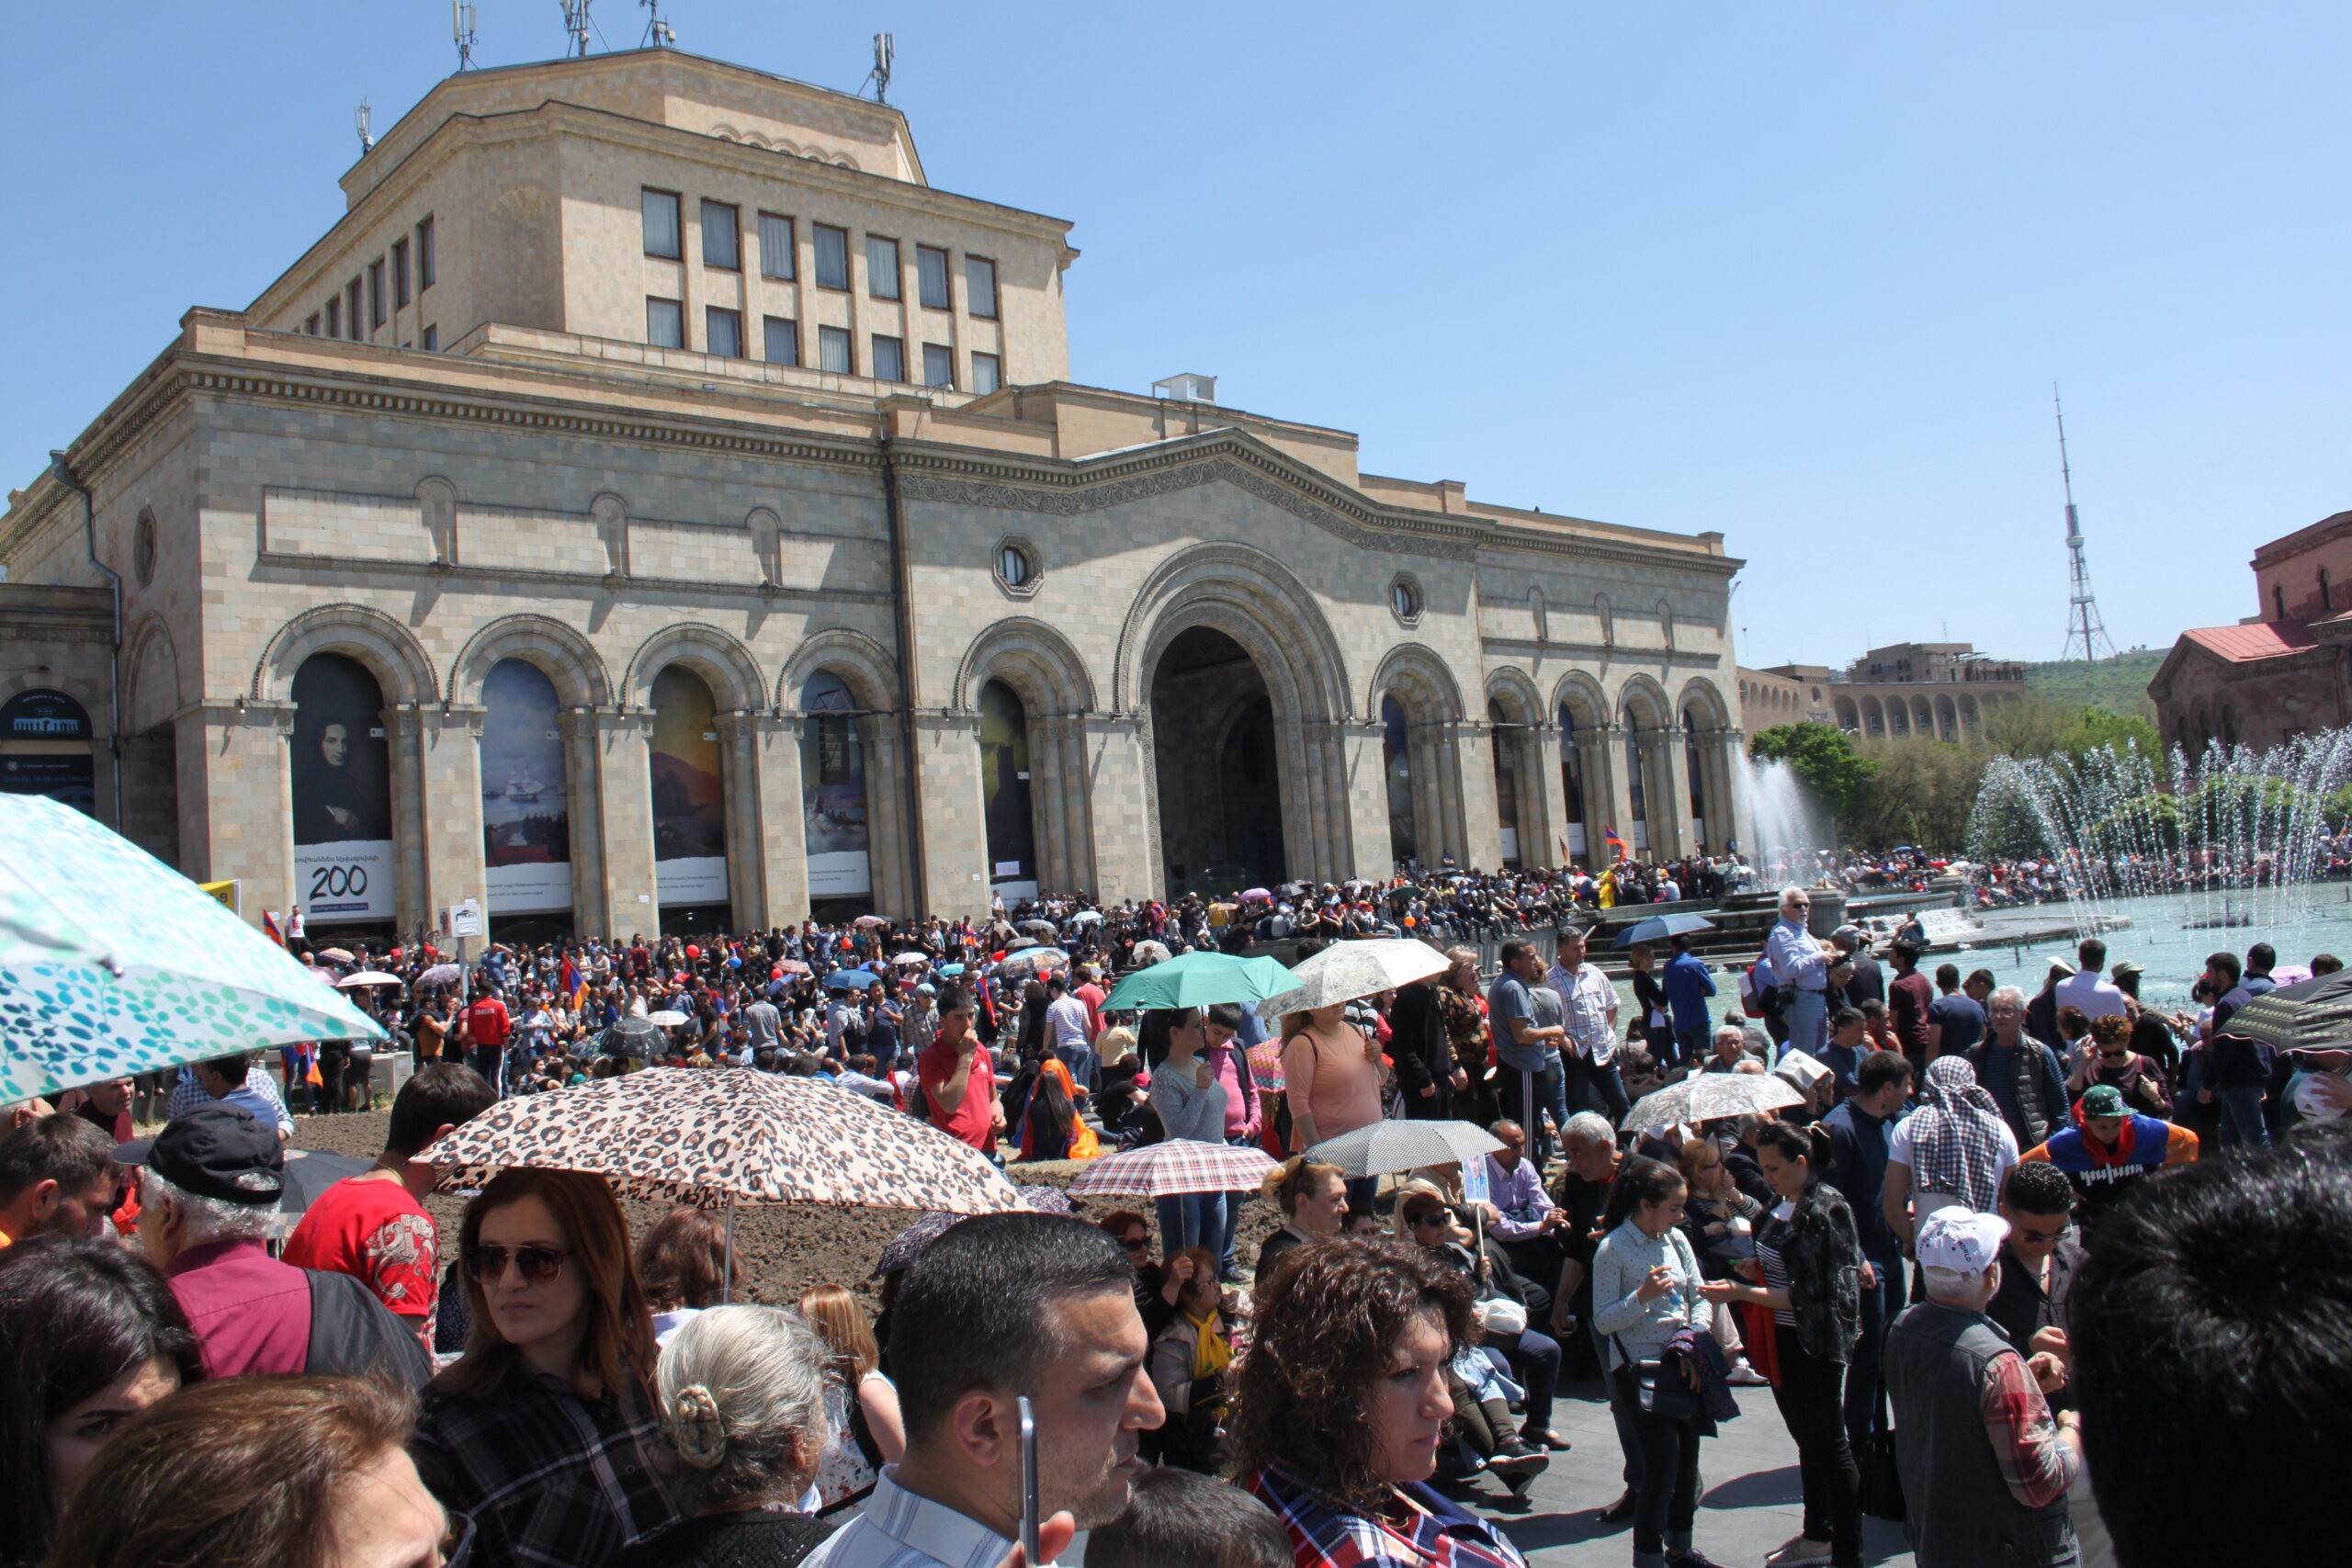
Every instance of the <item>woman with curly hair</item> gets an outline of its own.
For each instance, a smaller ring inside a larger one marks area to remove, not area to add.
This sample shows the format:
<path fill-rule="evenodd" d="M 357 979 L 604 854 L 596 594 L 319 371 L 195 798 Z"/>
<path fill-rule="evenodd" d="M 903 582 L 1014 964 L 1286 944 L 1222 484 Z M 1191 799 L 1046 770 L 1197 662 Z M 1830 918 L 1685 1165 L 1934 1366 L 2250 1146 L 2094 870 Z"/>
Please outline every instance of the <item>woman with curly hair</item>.
<path fill-rule="evenodd" d="M 1472 1326 L 1472 1292 L 1468 1280 L 1418 1248 L 1385 1241 L 1306 1248 L 1261 1283 L 1255 1296 L 1256 1341 L 1242 1367 L 1227 1438 L 1238 1483 L 1269 1506 L 1283 1522 L 1298 1566 L 1446 1562 L 1464 1568 L 1524 1568 L 1524 1558 L 1495 1527 L 1463 1511 L 1427 1485 L 1453 1406 L 1444 1382 L 1447 1366 Z"/>

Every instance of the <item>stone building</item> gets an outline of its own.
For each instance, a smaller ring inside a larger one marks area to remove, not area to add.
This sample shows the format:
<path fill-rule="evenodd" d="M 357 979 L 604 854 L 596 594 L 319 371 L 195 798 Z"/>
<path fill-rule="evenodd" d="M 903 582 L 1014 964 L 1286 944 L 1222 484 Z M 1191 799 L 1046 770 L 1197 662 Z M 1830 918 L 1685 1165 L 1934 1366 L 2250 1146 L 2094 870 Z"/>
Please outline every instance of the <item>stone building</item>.
<path fill-rule="evenodd" d="M 769 925 L 818 910 L 963 913 L 1036 885 L 1141 898 L 1193 884 L 1385 875 L 1397 862 L 1553 864 L 1613 828 L 1652 855 L 1719 849 L 1736 835 L 1727 558 L 1718 533 L 1692 537 L 1470 501 L 1464 486 L 1363 473 L 1351 434 L 1218 405 L 1205 378 L 1181 378 L 1155 397 L 1069 383 L 1064 327 L 1067 221 L 933 188 L 897 109 L 718 62 L 659 49 L 469 73 L 441 82 L 344 176 L 347 213 L 243 310 L 193 309 L 165 349 L 0 516 L 0 696 L 85 713 L 94 809 L 196 877 L 243 879 L 248 913 L 300 900 L 316 929 L 422 920 L 470 897 L 512 934 Z"/>
<path fill-rule="evenodd" d="M 2340 513 L 2258 547 L 2251 563 L 2256 578 L 2257 614 L 2233 626 L 2189 629 L 2183 633 L 2148 686 L 2164 741 L 2195 756 L 2214 744 L 2267 749 L 2306 733 L 2352 724 L 2352 512 Z"/>
<path fill-rule="evenodd" d="M 1792 721 L 1829 723 L 1854 734 L 1871 737 L 1921 735 L 1952 741 L 1980 726 L 1988 705 L 2024 695 L 2024 664 L 1981 656 L 1967 643 L 1902 643 L 1871 649 L 1838 673 L 1825 667 L 1792 665 L 1737 671 L 1744 727 L 1750 733 Z"/>

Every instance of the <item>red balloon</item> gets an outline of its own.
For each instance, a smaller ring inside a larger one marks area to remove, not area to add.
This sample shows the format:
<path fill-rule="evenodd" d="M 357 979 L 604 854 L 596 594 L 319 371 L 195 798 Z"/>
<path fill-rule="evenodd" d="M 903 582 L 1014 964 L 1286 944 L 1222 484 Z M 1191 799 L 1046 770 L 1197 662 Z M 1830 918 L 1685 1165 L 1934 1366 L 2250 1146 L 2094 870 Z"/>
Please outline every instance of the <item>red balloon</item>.
<path fill-rule="evenodd" d="M 771 979 L 781 979 L 783 972 L 779 965 L 772 967 L 771 974 Z"/>
<path fill-rule="evenodd" d="M 690 944 L 684 950 L 686 957 L 690 960 L 698 959 L 701 954 L 699 947 Z"/>

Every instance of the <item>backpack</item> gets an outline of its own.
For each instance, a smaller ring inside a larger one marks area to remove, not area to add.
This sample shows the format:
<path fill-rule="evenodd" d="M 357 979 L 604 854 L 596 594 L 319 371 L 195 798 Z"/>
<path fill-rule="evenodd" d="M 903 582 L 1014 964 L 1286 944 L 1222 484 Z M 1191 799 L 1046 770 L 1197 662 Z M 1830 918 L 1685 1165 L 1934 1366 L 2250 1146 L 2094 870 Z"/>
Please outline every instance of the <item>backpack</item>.
<path fill-rule="evenodd" d="M 433 1367 L 418 1337 L 356 1277 L 335 1271 L 304 1270 L 310 1280 L 311 1323 L 304 1374 L 374 1377 L 417 1393 L 430 1382 Z"/>

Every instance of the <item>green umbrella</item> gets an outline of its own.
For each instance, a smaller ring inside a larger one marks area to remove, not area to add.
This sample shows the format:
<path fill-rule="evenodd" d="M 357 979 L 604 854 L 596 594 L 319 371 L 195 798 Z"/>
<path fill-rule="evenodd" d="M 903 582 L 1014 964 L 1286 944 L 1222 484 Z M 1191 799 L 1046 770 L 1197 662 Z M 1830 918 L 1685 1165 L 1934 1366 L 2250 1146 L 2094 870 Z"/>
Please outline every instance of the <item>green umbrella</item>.
<path fill-rule="evenodd" d="M 1243 958 L 1214 952 L 1194 952 L 1131 973 L 1120 980 L 1102 1006 L 1107 1010 L 1204 1006 L 1223 1002 L 1252 1002 L 1296 987 L 1301 983 L 1292 971 L 1271 957 Z"/>
<path fill-rule="evenodd" d="M 382 1039 L 385 1032 L 333 987 L 183 875 L 82 813 L 44 796 L 0 795 L 0 1102 L 51 1094 L 64 1088 L 280 1044 L 316 1040 Z"/>

